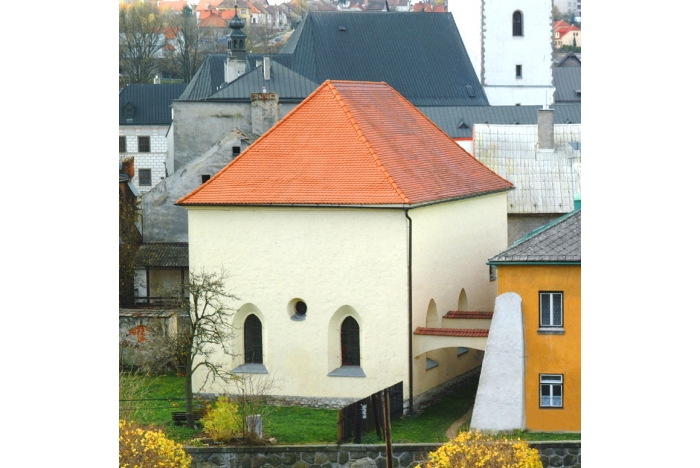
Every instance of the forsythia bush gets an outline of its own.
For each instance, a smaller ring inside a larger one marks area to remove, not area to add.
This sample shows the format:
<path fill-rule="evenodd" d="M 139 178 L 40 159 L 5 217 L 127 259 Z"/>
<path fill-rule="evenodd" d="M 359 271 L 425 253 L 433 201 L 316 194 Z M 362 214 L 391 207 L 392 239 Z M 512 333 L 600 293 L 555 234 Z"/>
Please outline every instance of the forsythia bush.
<path fill-rule="evenodd" d="M 217 399 L 214 408 L 210 408 L 206 414 L 201 420 L 204 432 L 210 437 L 216 441 L 225 442 L 229 442 L 237 435 L 241 434 L 243 427 L 238 405 L 230 402 L 227 397 L 222 396 Z"/>
<path fill-rule="evenodd" d="M 524 441 L 499 438 L 482 433 L 469 431 L 460 433 L 453 439 L 434 452 L 430 453 L 426 468 L 471 468 L 475 467 L 494 468 L 542 468 L 542 463 L 537 450 L 528 446 Z"/>
<path fill-rule="evenodd" d="M 119 468 L 153 468 L 157 467 L 174 468 L 189 468 L 192 458 L 186 453 L 181 445 L 165 437 L 162 431 L 144 429 L 132 422 L 119 420 Z"/>

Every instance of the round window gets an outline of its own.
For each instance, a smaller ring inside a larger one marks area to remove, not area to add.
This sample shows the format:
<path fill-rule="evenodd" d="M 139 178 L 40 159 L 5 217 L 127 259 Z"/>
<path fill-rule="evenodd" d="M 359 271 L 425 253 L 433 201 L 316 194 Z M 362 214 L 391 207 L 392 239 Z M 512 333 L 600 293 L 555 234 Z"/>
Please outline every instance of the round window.
<path fill-rule="evenodd" d="M 298 301 L 295 305 L 295 310 L 296 314 L 303 316 L 305 315 L 307 310 L 307 306 L 305 302 L 301 301 Z"/>

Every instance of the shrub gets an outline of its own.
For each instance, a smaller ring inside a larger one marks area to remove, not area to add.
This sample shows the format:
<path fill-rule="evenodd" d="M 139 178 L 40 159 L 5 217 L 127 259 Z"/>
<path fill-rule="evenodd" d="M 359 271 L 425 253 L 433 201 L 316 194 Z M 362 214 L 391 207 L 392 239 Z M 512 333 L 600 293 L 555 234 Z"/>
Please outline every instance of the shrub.
<path fill-rule="evenodd" d="M 150 467 L 181 468 L 188 468 L 191 463 L 191 458 L 180 444 L 166 438 L 162 431 L 145 429 L 131 422 L 120 419 L 119 424 L 119 468 Z"/>
<path fill-rule="evenodd" d="M 470 431 L 460 433 L 453 439 L 442 446 L 437 450 L 429 454 L 429 460 L 425 468 L 470 468 L 475 467 L 492 468 L 542 468 L 543 466 L 537 450 L 528 446 L 526 442 L 516 439 L 510 439 L 492 436 L 478 431 L 474 432 Z"/>
<path fill-rule="evenodd" d="M 241 434 L 242 421 L 237 404 L 229 402 L 228 397 L 222 396 L 217 399 L 214 407 L 210 409 L 201 420 L 204 432 L 210 437 L 216 441 L 223 442 L 229 442 L 237 435 Z"/>

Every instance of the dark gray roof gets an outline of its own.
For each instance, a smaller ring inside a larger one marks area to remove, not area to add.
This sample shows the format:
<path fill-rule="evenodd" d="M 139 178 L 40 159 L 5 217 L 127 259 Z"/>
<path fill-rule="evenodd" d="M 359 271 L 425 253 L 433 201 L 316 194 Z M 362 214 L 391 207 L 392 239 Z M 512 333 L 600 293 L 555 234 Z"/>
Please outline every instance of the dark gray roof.
<path fill-rule="evenodd" d="M 280 101 L 287 101 L 300 102 L 317 88 L 317 84 L 297 74 L 277 62 L 271 61 L 270 66 L 270 80 L 266 82 L 263 78 L 263 67 L 261 66 L 239 77 L 208 98 L 206 100 L 218 100 L 250 102 L 250 93 L 261 93 L 264 85 L 267 92 L 277 93 Z"/>
<path fill-rule="evenodd" d="M 183 91 L 186 85 L 182 84 L 129 84 L 119 92 L 119 125 L 169 125 L 172 120 L 172 113 L 170 107 L 172 101 L 178 97 Z M 126 122 L 125 109 L 128 102 L 134 107 L 133 122 Z"/>
<path fill-rule="evenodd" d="M 552 69 L 553 73 L 553 82 L 556 89 L 555 96 L 555 103 L 570 102 L 581 102 L 581 97 L 580 93 L 581 87 L 581 67 L 555 67 Z M 575 93 L 578 89 L 579 94 Z"/>
<path fill-rule="evenodd" d="M 216 92 L 225 82 L 225 72 L 226 54 L 209 54 L 178 100 L 193 101 L 201 100 Z"/>
<path fill-rule="evenodd" d="M 503 252 L 489 259 L 489 263 L 516 262 L 564 262 L 581 263 L 581 209 L 578 209 L 534 231 L 516 242 Z"/>
<path fill-rule="evenodd" d="M 419 14 L 403 12 L 370 15 L 360 12 L 319 11 L 309 13 L 292 35 L 280 52 L 295 55 L 289 68 L 310 80 L 319 84 L 328 79 L 359 81 L 386 82 L 416 106 L 446 106 L 488 105 L 488 100 L 473 68 L 451 13 L 433 14 Z"/>
<path fill-rule="evenodd" d="M 474 124 L 502 124 L 507 125 L 511 124 L 530 125 L 537 124 L 537 110 L 543 108 L 539 106 L 435 106 L 429 107 L 419 106 L 418 109 L 452 138 L 472 138 L 472 128 Z M 554 110 L 555 124 L 574 124 L 581 123 L 581 104 L 554 105 L 550 107 Z"/>
<path fill-rule="evenodd" d="M 170 268 L 187 268 L 189 264 L 188 243 L 144 243 L 139 248 L 135 256 L 135 263 L 137 268 L 151 267 Z"/>

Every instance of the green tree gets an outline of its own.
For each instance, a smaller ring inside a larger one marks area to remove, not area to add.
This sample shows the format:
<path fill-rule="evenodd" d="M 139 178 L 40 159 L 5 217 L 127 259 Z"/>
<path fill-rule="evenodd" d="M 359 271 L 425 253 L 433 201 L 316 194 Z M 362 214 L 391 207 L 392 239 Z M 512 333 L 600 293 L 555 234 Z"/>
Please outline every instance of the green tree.
<path fill-rule="evenodd" d="M 120 71 L 125 77 L 127 83 L 151 83 L 158 70 L 158 57 L 164 44 L 164 37 L 165 19 L 160 13 L 155 3 L 137 3 L 137 4 L 120 7 L 119 14 L 119 61 Z"/>

